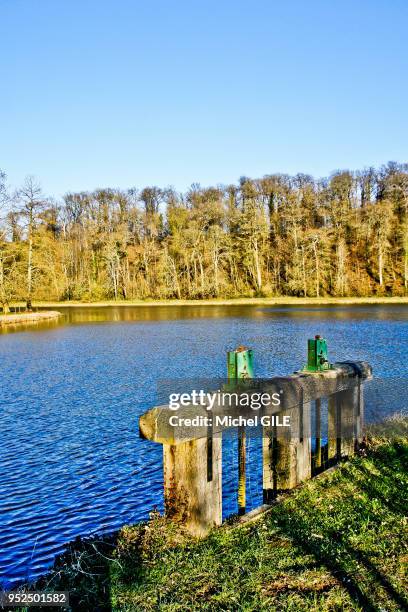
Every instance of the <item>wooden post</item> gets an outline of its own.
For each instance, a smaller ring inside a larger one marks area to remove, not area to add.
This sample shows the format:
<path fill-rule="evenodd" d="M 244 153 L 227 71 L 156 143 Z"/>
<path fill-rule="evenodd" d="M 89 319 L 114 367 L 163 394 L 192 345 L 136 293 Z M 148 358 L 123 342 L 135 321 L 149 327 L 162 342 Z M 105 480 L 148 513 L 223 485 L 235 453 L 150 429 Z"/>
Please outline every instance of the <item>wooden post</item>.
<path fill-rule="evenodd" d="M 362 426 L 362 394 L 360 381 L 356 381 L 356 383 L 351 385 L 348 389 L 342 390 L 329 398 L 328 419 L 329 445 L 329 459 L 338 461 L 342 458 L 346 458 L 354 453 L 356 441 L 361 436 Z"/>
<path fill-rule="evenodd" d="M 285 431 L 280 432 L 276 426 L 271 426 L 263 428 L 263 502 L 267 504 L 272 502 L 280 492 L 290 489 L 296 486 L 296 444 L 290 437 L 290 433 Z M 292 421 L 294 409 L 279 412 L 279 417 L 289 416 Z"/>
<path fill-rule="evenodd" d="M 355 384 L 348 389 L 341 392 L 338 395 L 339 416 L 340 420 L 340 439 L 341 437 L 340 448 L 341 456 L 346 457 L 354 455 L 355 445 L 358 435 L 358 430 L 361 426 L 359 415 L 360 401 L 360 384 Z"/>
<path fill-rule="evenodd" d="M 238 430 L 238 493 L 237 497 L 238 505 L 238 514 L 241 515 L 245 514 L 246 510 L 246 434 L 245 427 L 239 425 Z"/>
<path fill-rule="evenodd" d="M 296 457 L 297 461 L 296 468 L 296 476 L 297 484 L 311 478 L 311 402 L 304 402 L 302 398 L 299 410 L 302 418 L 299 424 L 300 428 L 299 435 L 299 440 L 296 440 L 297 446 L 297 450 Z"/>
<path fill-rule="evenodd" d="M 337 393 L 328 397 L 328 456 L 329 462 L 337 462 L 341 456 L 341 437 L 340 420 L 338 400 L 338 395 Z"/>
<path fill-rule="evenodd" d="M 355 443 L 357 447 L 361 443 L 363 439 L 364 423 L 364 403 L 363 386 L 360 379 L 358 381 L 357 400 L 355 421 L 356 423 L 356 430 L 355 432 L 356 436 Z"/>
<path fill-rule="evenodd" d="M 270 504 L 276 496 L 277 486 L 277 454 L 278 450 L 277 433 L 277 427 L 274 426 L 264 427 L 263 428 L 262 454 L 263 466 L 263 504 Z"/>
<path fill-rule="evenodd" d="M 182 523 L 191 534 L 197 537 L 202 537 L 208 533 L 209 529 L 222 523 L 222 441 L 220 436 L 212 437 L 211 448 L 212 478 L 209 480 L 208 451 L 208 439 L 202 438 L 176 444 L 163 444 L 165 513 L 168 518 Z"/>
<path fill-rule="evenodd" d="M 321 439 L 321 398 L 315 400 L 315 451 L 314 455 L 315 459 L 314 464 L 315 469 L 321 468 L 322 462 Z"/>
<path fill-rule="evenodd" d="M 265 428 L 263 434 L 263 495 L 264 503 L 269 503 L 277 493 L 294 488 L 301 482 L 311 478 L 311 436 L 310 427 L 311 403 L 303 401 L 303 393 L 300 393 L 299 405 L 279 413 L 279 417 L 290 416 L 291 431 L 281 433 L 277 436 L 277 428 Z"/>
<path fill-rule="evenodd" d="M 297 444 L 296 440 L 292 440 L 278 439 L 277 442 L 276 464 L 277 484 L 277 492 L 283 492 L 297 486 Z"/>

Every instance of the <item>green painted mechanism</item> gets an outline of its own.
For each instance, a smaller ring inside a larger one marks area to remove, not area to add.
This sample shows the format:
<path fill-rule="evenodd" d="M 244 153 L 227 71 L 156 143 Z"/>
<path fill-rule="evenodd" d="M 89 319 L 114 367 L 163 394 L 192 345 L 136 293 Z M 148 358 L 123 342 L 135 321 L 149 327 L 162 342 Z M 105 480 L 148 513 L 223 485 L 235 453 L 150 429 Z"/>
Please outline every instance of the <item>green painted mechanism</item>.
<path fill-rule="evenodd" d="M 236 350 L 227 352 L 227 368 L 228 380 L 233 390 L 238 385 L 249 383 L 254 376 L 253 355 L 253 350 L 240 346 Z M 244 426 L 238 426 L 238 489 L 237 493 L 238 511 L 239 516 L 245 514 L 246 508 L 246 434 Z M 236 383 L 237 379 L 241 382 Z"/>
<path fill-rule="evenodd" d="M 253 354 L 253 350 L 240 346 L 236 350 L 227 352 L 227 371 L 229 380 L 240 379 L 249 379 L 254 377 Z"/>
<path fill-rule="evenodd" d="M 327 343 L 326 339 L 320 337 L 320 335 L 316 335 L 314 339 L 308 339 L 308 344 L 307 365 L 305 366 L 304 371 L 315 372 L 319 372 L 332 369 L 332 365 L 328 362 L 328 356 Z"/>

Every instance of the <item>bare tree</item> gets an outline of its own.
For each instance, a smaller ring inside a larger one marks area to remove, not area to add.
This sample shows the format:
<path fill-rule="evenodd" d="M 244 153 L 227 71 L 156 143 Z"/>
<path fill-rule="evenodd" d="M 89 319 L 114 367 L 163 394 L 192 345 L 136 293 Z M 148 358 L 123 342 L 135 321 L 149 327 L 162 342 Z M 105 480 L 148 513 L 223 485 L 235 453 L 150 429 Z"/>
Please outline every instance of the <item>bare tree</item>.
<path fill-rule="evenodd" d="M 28 252 L 27 263 L 26 290 L 26 307 L 28 311 L 32 311 L 33 275 L 33 243 L 36 226 L 39 215 L 44 209 L 45 205 L 45 201 L 40 184 L 35 179 L 33 176 L 27 176 L 23 185 L 16 194 L 18 203 L 18 212 L 22 218 L 26 220 Z"/>
<path fill-rule="evenodd" d="M 235 297 L 246 295 L 298 295 L 320 297 L 326 295 L 371 295 L 378 292 L 393 295 L 408 295 L 408 165 L 391 163 L 378 170 L 370 168 L 360 172 L 340 171 L 325 179 L 315 180 L 307 175 L 268 175 L 258 179 L 242 178 L 237 185 L 206 187 L 195 184 L 184 194 L 156 187 L 124 191 L 106 188 L 90 192 L 67 194 L 61 204 L 46 202 L 36 181 L 30 176 L 16 195 L 14 206 L 5 205 L 1 239 L 0 283 L 3 299 L 25 298 L 29 309 L 33 299 L 77 299 L 178 298 Z M 5 176 L 0 173 L 0 199 L 5 197 Z"/>
<path fill-rule="evenodd" d="M 7 314 L 10 310 L 9 304 L 12 293 L 12 284 L 14 263 L 14 259 L 11 255 L 7 253 L 6 246 L 6 228 L 3 223 L 3 214 L 0 220 L 0 302 L 4 314 Z M 0 169 L 0 210 L 2 213 L 7 210 L 7 208 L 10 202 L 10 197 L 6 185 L 6 174 Z"/>

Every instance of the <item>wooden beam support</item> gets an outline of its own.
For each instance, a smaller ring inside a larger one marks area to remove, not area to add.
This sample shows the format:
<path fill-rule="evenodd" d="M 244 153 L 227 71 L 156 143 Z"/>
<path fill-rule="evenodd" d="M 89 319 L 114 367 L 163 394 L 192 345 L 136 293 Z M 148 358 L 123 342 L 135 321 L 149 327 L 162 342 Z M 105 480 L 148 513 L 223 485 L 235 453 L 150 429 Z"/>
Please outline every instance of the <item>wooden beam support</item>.
<path fill-rule="evenodd" d="M 371 377 L 371 367 L 365 362 L 343 362 L 335 365 L 335 369 L 314 373 L 299 372 L 287 377 L 281 377 L 266 381 L 254 381 L 253 389 L 245 389 L 246 393 L 282 393 L 282 404 L 278 407 L 265 408 L 261 414 L 290 416 L 291 429 L 277 428 L 276 424 L 263 428 L 263 477 L 264 503 L 269 503 L 278 492 L 291 489 L 311 477 L 311 402 L 315 402 L 316 418 L 316 444 L 321 437 L 321 398 L 329 397 L 328 418 L 329 457 L 338 458 L 350 455 L 353 451 L 355 443 L 362 438 L 363 402 L 361 379 Z M 210 413 L 204 406 L 188 405 L 175 412 L 167 406 L 156 407 L 140 417 L 139 423 L 140 435 L 144 438 L 163 444 L 165 510 L 168 517 L 182 523 L 195 537 L 203 537 L 213 527 L 222 523 L 222 433 L 224 426 L 200 424 L 194 427 L 181 425 L 170 425 L 170 417 L 176 415 L 183 418 L 208 417 L 214 420 L 215 414 L 237 416 L 236 406 L 230 409 L 215 405 Z M 239 508 L 245 508 L 245 501 L 241 487 Z M 253 411 L 248 408 L 245 416 L 254 416 Z M 241 434 L 240 445 L 245 447 Z M 244 474 L 242 465 L 239 473 Z M 245 409 L 240 409 L 240 413 L 245 413 Z"/>
<path fill-rule="evenodd" d="M 164 490 L 165 512 L 167 517 L 183 524 L 188 531 L 195 537 L 202 537 L 208 533 L 210 528 L 222 524 L 222 441 L 220 437 L 212 438 L 211 449 L 208 448 L 208 439 L 204 438 L 173 445 L 163 444 L 164 484 Z M 208 451 L 211 451 L 212 471 L 212 480 L 208 479 Z"/>

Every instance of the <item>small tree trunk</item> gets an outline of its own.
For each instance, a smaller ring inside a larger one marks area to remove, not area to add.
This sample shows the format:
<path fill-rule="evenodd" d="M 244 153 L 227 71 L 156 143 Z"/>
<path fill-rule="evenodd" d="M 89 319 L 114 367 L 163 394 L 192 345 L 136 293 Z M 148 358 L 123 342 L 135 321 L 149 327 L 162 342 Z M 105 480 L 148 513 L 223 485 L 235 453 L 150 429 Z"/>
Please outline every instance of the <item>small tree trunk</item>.
<path fill-rule="evenodd" d="M 408 233 L 407 228 L 405 225 L 404 232 L 403 246 L 404 256 L 404 285 L 405 291 L 408 287 Z"/>
<path fill-rule="evenodd" d="M 305 263 L 305 259 L 304 246 L 301 247 L 302 253 L 302 263 L 303 283 L 303 289 L 304 297 L 307 297 L 307 289 L 306 278 Z"/>
<path fill-rule="evenodd" d="M 201 255 L 199 258 L 200 275 L 201 283 L 201 297 L 204 297 L 205 295 L 205 281 L 203 265 Z"/>
<path fill-rule="evenodd" d="M 380 246 L 378 257 L 379 277 L 379 281 L 381 288 L 383 285 L 383 254 L 382 249 Z"/>
<path fill-rule="evenodd" d="M 259 257 L 258 243 L 259 242 L 255 241 L 254 246 L 254 260 L 256 275 L 256 282 L 258 291 L 262 290 L 262 278 L 260 266 Z"/>
<path fill-rule="evenodd" d="M 215 294 L 217 298 L 219 293 L 219 288 L 218 269 L 218 253 L 219 252 L 215 251 L 213 256 L 214 268 L 214 276 Z"/>
<path fill-rule="evenodd" d="M 173 282 L 176 289 L 176 291 L 178 299 L 181 299 L 181 294 L 180 285 L 178 279 L 177 268 L 174 260 L 169 256 L 168 257 L 173 274 Z"/>
<path fill-rule="evenodd" d="M 4 263 L 3 254 L 4 253 L 0 252 L 0 300 L 2 305 L 3 311 L 4 314 L 8 314 L 10 310 L 9 309 L 8 300 L 7 300 L 5 283 L 4 268 Z"/>
<path fill-rule="evenodd" d="M 186 270 L 187 290 L 188 298 L 192 297 L 191 296 L 191 287 L 190 268 L 188 258 L 188 257 L 186 254 L 184 258 L 185 262 Z"/>
<path fill-rule="evenodd" d="M 320 283 L 319 272 L 319 263 L 317 247 L 317 241 L 316 239 L 313 243 L 313 248 L 315 260 L 316 280 L 316 297 L 319 297 L 319 287 Z"/>
<path fill-rule="evenodd" d="M 32 264 L 33 248 L 32 231 L 30 227 L 29 234 L 28 264 L 27 269 L 27 294 L 26 307 L 27 311 L 32 311 Z"/>

